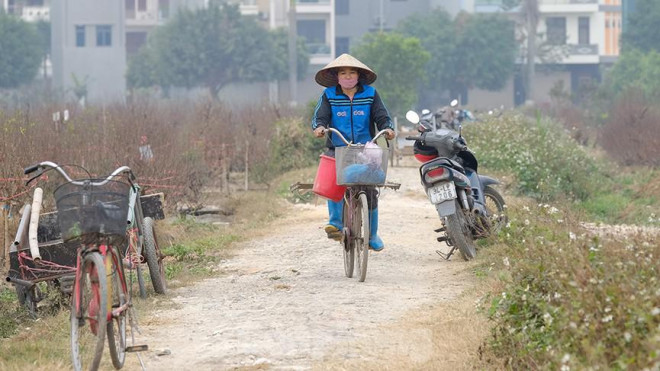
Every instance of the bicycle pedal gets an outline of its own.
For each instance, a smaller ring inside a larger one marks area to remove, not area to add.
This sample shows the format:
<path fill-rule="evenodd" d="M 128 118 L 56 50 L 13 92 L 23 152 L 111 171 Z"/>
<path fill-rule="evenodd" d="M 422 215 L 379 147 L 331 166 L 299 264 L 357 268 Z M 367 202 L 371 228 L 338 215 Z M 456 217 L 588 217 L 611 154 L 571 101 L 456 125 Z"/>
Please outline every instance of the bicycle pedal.
<path fill-rule="evenodd" d="M 438 233 L 443 232 L 447 231 L 446 230 L 446 227 L 443 227 L 433 230 Z"/>
<path fill-rule="evenodd" d="M 450 239 L 446 236 L 439 236 L 441 237 L 437 237 L 437 241 L 440 242 L 446 242 Z"/>
<path fill-rule="evenodd" d="M 136 352 L 147 351 L 148 349 L 148 345 L 144 344 L 146 345 L 142 345 L 128 346 L 125 348 L 125 352 Z"/>

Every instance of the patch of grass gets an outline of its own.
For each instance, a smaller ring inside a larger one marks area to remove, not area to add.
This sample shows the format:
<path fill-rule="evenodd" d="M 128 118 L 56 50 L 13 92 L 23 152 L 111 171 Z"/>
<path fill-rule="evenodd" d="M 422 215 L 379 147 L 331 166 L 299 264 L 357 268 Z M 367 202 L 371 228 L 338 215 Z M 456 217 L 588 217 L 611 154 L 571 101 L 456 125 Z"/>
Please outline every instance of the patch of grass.
<path fill-rule="evenodd" d="M 498 367 L 514 369 L 652 369 L 660 364 L 660 268 L 657 263 L 660 246 L 647 236 L 636 234 L 601 237 L 580 227 L 580 222 L 584 216 L 570 210 L 570 205 L 555 206 L 524 201 L 512 201 L 510 209 L 510 225 L 500 233 L 500 241 L 489 248 L 490 253 L 481 255 L 486 264 L 494 267 L 491 279 L 498 282 L 497 289 L 484 298 L 482 308 L 495 324 L 487 348 L 503 363 Z"/>

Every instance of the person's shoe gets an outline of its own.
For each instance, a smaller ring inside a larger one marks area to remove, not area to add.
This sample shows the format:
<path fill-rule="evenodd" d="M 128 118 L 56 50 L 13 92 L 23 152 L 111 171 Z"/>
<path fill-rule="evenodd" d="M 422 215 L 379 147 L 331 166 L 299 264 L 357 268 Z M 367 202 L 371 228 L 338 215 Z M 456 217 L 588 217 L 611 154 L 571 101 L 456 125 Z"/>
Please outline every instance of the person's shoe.
<path fill-rule="evenodd" d="M 339 241 L 342 239 L 342 231 L 337 228 L 336 226 L 329 224 L 327 225 L 326 225 L 324 229 L 327 234 L 327 237 L 334 240 Z"/>
<path fill-rule="evenodd" d="M 380 237 L 376 236 L 369 239 L 369 248 L 374 251 L 377 252 L 384 250 L 384 244 Z"/>
<path fill-rule="evenodd" d="M 370 231 L 369 244 L 369 248 L 376 252 L 384 250 L 384 244 L 381 238 L 377 235 L 378 227 L 378 209 L 374 209 L 369 211 L 370 217 Z"/>

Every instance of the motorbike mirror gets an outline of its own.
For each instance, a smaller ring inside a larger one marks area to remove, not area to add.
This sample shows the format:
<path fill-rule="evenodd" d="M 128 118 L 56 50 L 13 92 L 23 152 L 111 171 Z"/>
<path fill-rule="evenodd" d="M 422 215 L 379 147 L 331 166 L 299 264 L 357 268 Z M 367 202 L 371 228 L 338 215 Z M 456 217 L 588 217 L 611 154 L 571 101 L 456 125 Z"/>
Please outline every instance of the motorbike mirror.
<path fill-rule="evenodd" d="M 420 122 L 420 118 L 418 114 L 415 112 L 411 110 L 406 113 L 406 116 L 405 116 L 408 121 L 414 124 L 418 124 Z"/>
<path fill-rule="evenodd" d="M 450 106 L 453 107 L 457 106 L 458 105 L 458 101 L 459 100 L 455 99 L 451 101 Z"/>
<path fill-rule="evenodd" d="M 432 112 L 428 109 L 423 109 L 421 112 L 422 116 L 430 114 Z"/>

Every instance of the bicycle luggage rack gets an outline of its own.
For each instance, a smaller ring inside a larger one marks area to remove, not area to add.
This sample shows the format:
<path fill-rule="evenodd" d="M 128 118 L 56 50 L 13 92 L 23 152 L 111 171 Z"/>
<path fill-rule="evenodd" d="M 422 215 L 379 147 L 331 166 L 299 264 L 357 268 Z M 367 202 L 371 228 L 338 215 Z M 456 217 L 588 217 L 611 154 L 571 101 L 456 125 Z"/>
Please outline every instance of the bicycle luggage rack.
<path fill-rule="evenodd" d="M 296 192 L 302 194 L 306 193 L 311 191 L 313 187 L 313 183 L 305 183 L 297 182 L 290 185 L 289 190 L 291 192 Z M 394 190 L 398 190 L 402 184 L 396 183 L 387 182 L 382 185 L 376 185 L 373 187 L 382 187 L 389 188 Z"/>
<path fill-rule="evenodd" d="M 59 279 L 60 283 L 60 290 L 65 293 L 70 293 L 72 281 L 76 264 L 76 254 L 77 242 L 66 242 L 62 240 L 56 211 L 40 214 L 37 234 L 38 240 L 38 247 L 43 261 L 35 261 L 28 259 L 19 259 L 20 254 L 31 254 L 28 242 L 28 227 L 30 216 L 29 207 L 23 209 L 20 225 L 15 238 L 9 249 L 9 259 L 10 265 L 6 281 L 30 289 L 38 282 L 49 281 Z M 145 217 L 151 217 L 157 220 L 164 220 L 163 201 L 164 195 L 159 193 L 140 196 L 140 200 Z M 29 276 L 25 270 L 30 270 Z"/>

